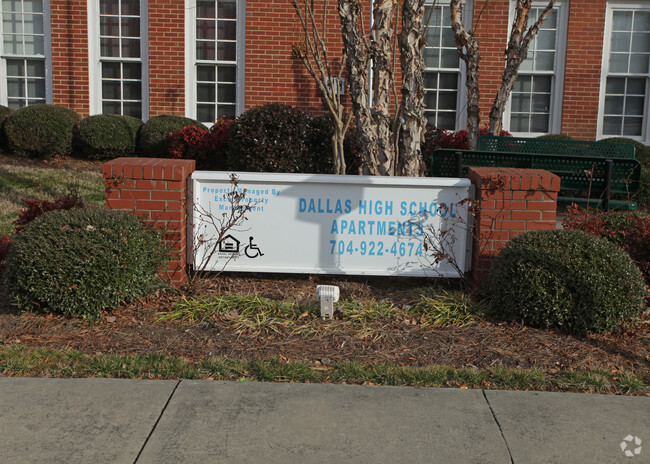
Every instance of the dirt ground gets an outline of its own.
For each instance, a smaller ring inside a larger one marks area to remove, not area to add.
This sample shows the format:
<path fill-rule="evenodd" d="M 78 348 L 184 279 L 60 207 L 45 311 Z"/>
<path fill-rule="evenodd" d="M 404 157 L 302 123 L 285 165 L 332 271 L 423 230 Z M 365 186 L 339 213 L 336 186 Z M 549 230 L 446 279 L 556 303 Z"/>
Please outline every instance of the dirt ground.
<path fill-rule="evenodd" d="M 515 368 L 537 368 L 551 373 L 566 369 L 633 371 L 650 380 L 650 312 L 646 311 L 638 324 L 606 335 L 572 336 L 560 332 L 534 329 L 515 324 L 494 323 L 486 321 L 466 327 L 429 328 L 414 325 L 407 320 L 371 323 L 371 331 L 362 333 L 341 321 L 314 321 L 320 328 L 303 335 L 281 332 L 249 334 L 236 331 L 227 321 L 216 319 L 204 324 L 185 324 L 178 322 L 157 322 L 158 314 L 171 308 L 177 295 L 163 292 L 113 310 L 94 323 L 37 313 L 19 314 L 7 305 L 6 298 L 0 298 L 0 345 L 20 345 L 58 349 L 70 348 L 89 354 L 107 353 L 122 354 L 161 353 L 196 360 L 215 357 L 259 359 L 275 358 L 285 361 L 301 361 L 311 364 L 331 364 L 343 361 L 384 362 L 410 366 L 441 365 L 484 368 L 499 366 Z M 416 293 L 432 282 L 425 279 L 390 278 L 343 278 L 335 276 L 271 275 L 226 273 L 206 283 L 205 293 L 231 292 L 298 301 L 315 300 L 316 284 L 340 285 L 342 298 L 376 298 L 401 306 L 411 301 Z M 58 158 L 39 165 L 67 169 L 101 169 L 101 163 Z M 33 163 L 24 160 L 0 157 L 0 163 Z"/>

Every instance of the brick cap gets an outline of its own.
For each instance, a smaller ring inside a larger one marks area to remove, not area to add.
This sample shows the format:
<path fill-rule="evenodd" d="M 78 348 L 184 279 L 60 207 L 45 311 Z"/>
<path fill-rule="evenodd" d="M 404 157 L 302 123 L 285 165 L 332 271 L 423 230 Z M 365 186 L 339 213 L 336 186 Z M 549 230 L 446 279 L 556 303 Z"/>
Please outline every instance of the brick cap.
<path fill-rule="evenodd" d="M 471 182 L 479 188 L 486 190 L 541 190 L 553 192 L 559 192 L 560 188 L 560 177 L 550 172 L 539 169 L 531 169 L 500 167 L 470 167 L 468 176 Z"/>
<path fill-rule="evenodd" d="M 107 179 L 114 178 L 123 178 L 121 177 L 144 179 L 156 179 L 183 180 L 196 170 L 196 160 L 169 159 L 136 157 L 122 157 L 114 159 L 103 164 L 103 177 Z"/>

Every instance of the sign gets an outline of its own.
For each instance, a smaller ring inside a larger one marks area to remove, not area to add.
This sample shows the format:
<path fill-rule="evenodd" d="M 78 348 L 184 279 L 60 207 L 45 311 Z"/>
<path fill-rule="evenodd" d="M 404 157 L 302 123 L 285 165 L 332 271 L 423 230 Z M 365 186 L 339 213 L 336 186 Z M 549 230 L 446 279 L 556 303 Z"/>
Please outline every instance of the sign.
<path fill-rule="evenodd" d="M 229 174 L 221 172 L 195 171 L 190 179 L 193 199 L 191 262 L 195 269 L 256 272 L 311 273 L 374 275 L 457 277 L 469 268 L 469 218 L 467 205 L 471 186 L 469 179 L 250 173 L 237 173 L 238 183 L 234 188 Z M 250 207 L 242 224 L 218 235 L 229 215 L 236 213 L 237 204 Z M 432 254 L 430 243 L 435 243 L 442 246 L 447 254 L 454 257 L 455 267 L 447 259 L 438 262 Z M 241 196 L 238 203 L 233 202 L 233 188 Z"/>

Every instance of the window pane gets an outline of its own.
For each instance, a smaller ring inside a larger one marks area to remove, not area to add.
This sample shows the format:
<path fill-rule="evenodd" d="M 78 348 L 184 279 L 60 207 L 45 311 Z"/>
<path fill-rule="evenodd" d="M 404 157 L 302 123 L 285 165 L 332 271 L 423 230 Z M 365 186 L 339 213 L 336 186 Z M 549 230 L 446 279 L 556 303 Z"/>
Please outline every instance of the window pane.
<path fill-rule="evenodd" d="M 3 39 L 4 46 L 4 50 L 5 54 L 23 55 L 23 49 L 22 42 L 17 36 L 4 34 Z"/>
<path fill-rule="evenodd" d="M 15 14 L 3 14 L 3 29 L 4 33 L 11 34 L 18 34 L 22 33 L 22 24 L 20 19 L 21 15 Z"/>
<path fill-rule="evenodd" d="M 121 5 L 122 9 L 121 14 L 123 15 L 127 15 L 140 16 L 140 4 L 139 0 L 121 0 Z"/>
<path fill-rule="evenodd" d="M 124 81 L 123 84 L 123 96 L 124 100 L 141 100 L 142 96 L 141 95 L 141 83 L 137 81 Z"/>
<path fill-rule="evenodd" d="M 123 78 L 128 79 L 141 80 L 141 63 L 130 63 L 126 62 L 122 64 L 123 72 Z"/>
<path fill-rule="evenodd" d="M 8 78 L 7 81 L 7 91 L 8 97 L 25 97 L 24 80 L 20 79 L 16 79 Z"/>
<path fill-rule="evenodd" d="M 513 93 L 511 106 L 513 112 L 530 112 L 530 99 L 528 95 L 523 94 L 515 94 Z"/>
<path fill-rule="evenodd" d="M 628 32 L 612 32 L 611 49 L 612 52 L 629 52 L 632 34 Z"/>
<path fill-rule="evenodd" d="M 438 88 L 438 73 L 426 72 L 424 74 L 424 86 L 425 88 L 434 89 Z"/>
<path fill-rule="evenodd" d="M 140 56 L 140 39 L 122 39 L 122 57 L 139 58 Z"/>
<path fill-rule="evenodd" d="M 119 81 L 102 81 L 102 95 L 104 99 L 118 100 L 121 99 L 121 87 Z"/>
<path fill-rule="evenodd" d="M 554 63 L 555 53 L 553 52 L 537 52 L 535 62 L 535 71 L 553 71 L 554 67 Z"/>
<path fill-rule="evenodd" d="M 223 117 L 229 119 L 235 119 L 236 113 L 236 107 L 233 105 L 219 105 L 218 108 L 219 113 L 218 114 L 220 118 Z"/>
<path fill-rule="evenodd" d="M 426 43 L 427 41 L 426 47 L 439 47 L 441 42 L 441 28 L 431 26 L 427 29 L 426 36 Z"/>
<path fill-rule="evenodd" d="M 121 78 L 120 68 L 120 64 L 112 62 L 103 62 L 102 65 L 102 78 Z"/>
<path fill-rule="evenodd" d="M 119 14 L 119 0 L 100 0 L 100 14 L 104 14 L 117 15 Z"/>
<path fill-rule="evenodd" d="M 649 65 L 649 59 L 650 55 L 635 54 L 630 62 L 630 73 L 639 73 L 644 74 L 650 72 Z"/>
<path fill-rule="evenodd" d="M 639 78 L 627 78 L 627 94 L 641 95 L 645 95 L 645 79 Z"/>
<path fill-rule="evenodd" d="M 535 39 L 536 50 L 544 49 L 543 50 L 555 50 L 556 30 L 545 30 L 541 29 L 538 33 L 537 37 Z"/>
<path fill-rule="evenodd" d="M 30 55 L 44 55 L 44 36 L 32 36 L 26 35 L 28 36 L 24 36 L 24 48 L 25 54 Z"/>
<path fill-rule="evenodd" d="M 541 132 L 545 133 L 549 132 L 549 114 L 541 114 L 543 115 L 535 114 L 531 119 L 531 125 L 530 132 Z"/>
<path fill-rule="evenodd" d="M 423 58 L 425 63 L 425 67 L 430 68 L 435 68 L 439 67 L 440 59 L 440 50 L 436 48 L 425 48 L 423 51 Z"/>
<path fill-rule="evenodd" d="M 457 90 L 458 86 L 458 75 L 455 73 L 440 73 L 440 89 L 452 89 Z"/>
<path fill-rule="evenodd" d="M 456 117 L 455 113 L 450 113 L 444 112 L 446 113 L 439 113 L 438 118 L 437 127 L 442 129 L 453 130 L 455 129 L 456 121 Z"/>
<path fill-rule="evenodd" d="M 203 105 L 199 104 L 197 107 L 197 119 L 201 122 L 213 122 L 215 119 L 215 109 L 214 105 Z"/>
<path fill-rule="evenodd" d="M 521 114 L 513 114 L 511 117 L 510 129 L 514 132 L 529 132 L 529 116 Z"/>
<path fill-rule="evenodd" d="M 42 0 L 23 0 L 23 11 L 27 13 L 43 13 L 43 4 Z M 18 9 L 11 11 L 19 11 L 19 7 Z M 20 3 L 18 0 L 14 3 Z"/>
<path fill-rule="evenodd" d="M 45 77 L 45 68 L 44 61 L 40 60 L 27 60 L 26 64 L 27 72 L 27 76 L 34 77 Z"/>
<path fill-rule="evenodd" d="M 23 16 L 24 20 L 24 33 L 29 34 L 44 34 L 43 27 L 43 15 L 41 14 L 34 15 L 30 14 L 26 14 Z"/>
<path fill-rule="evenodd" d="M 453 32 L 450 28 L 446 28 L 442 29 L 442 46 L 445 47 L 452 47 L 456 52 L 456 45 L 455 38 Z"/>
<path fill-rule="evenodd" d="M 215 42 L 196 42 L 197 50 L 197 59 L 202 60 L 207 60 L 214 61 L 216 56 L 215 53 Z"/>
<path fill-rule="evenodd" d="M 121 33 L 123 37 L 140 37 L 140 18 L 129 18 L 122 18 L 122 31 Z"/>
<path fill-rule="evenodd" d="M 530 92 L 532 88 L 532 77 L 530 76 L 525 76 L 519 75 L 513 89 L 513 90 L 517 92 Z"/>
<path fill-rule="evenodd" d="M 236 100 L 236 86 L 233 84 L 219 84 L 217 87 L 217 92 L 218 102 L 223 102 L 234 103 Z"/>
<path fill-rule="evenodd" d="M 623 114 L 624 108 L 624 98 L 621 96 L 607 96 L 605 100 L 605 114 Z"/>
<path fill-rule="evenodd" d="M 218 0 L 217 5 L 218 5 L 217 10 L 217 14 L 219 18 L 224 18 L 236 19 L 236 4 L 234 0 Z"/>
<path fill-rule="evenodd" d="M 217 47 L 217 60 L 230 61 L 236 61 L 236 44 L 233 42 L 218 42 Z"/>
<path fill-rule="evenodd" d="M 650 31 L 650 11 L 636 11 L 634 17 L 634 23 L 633 27 L 634 31 Z"/>
<path fill-rule="evenodd" d="M 119 36 L 119 19 L 116 17 L 100 16 L 100 35 L 105 36 L 115 36 L 115 37 Z"/>
<path fill-rule="evenodd" d="M 12 98 L 8 99 L 8 107 L 13 110 L 16 110 L 24 107 L 25 105 L 25 101 L 23 100 L 10 99 Z"/>
<path fill-rule="evenodd" d="M 45 97 L 45 79 L 29 79 L 27 82 L 27 92 L 29 98 L 44 99 Z"/>
<path fill-rule="evenodd" d="M 197 37 L 200 39 L 214 40 L 216 36 L 215 33 L 215 21 L 205 20 L 197 20 Z"/>
<path fill-rule="evenodd" d="M 543 28 L 556 29 L 557 27 L 557 11 L 555 10 L 551 10 L 553 11 L 550 11 L 545 20 L 543 24 Z"/>
<path fill-rule="evenodd" d="M 25 65 L 23 60 L 6 60 L 7 75 L 16 77 L 25 75 Z"/>
<path fill-rule="evenodd" d="M 439 92 L 439 109 L 451 109 L 456 110 L 456 92 Z"/>
<path fill-rule="evenodd" d="M 454 69 L 459 67 L 459 58 L 456 49 L 443 49 L 442 52 L 441 67 L 446 68 L 452 68 Z"/>
<path fill-rule="evenodd" d="M 218 71 L 218 82 L 236 82 L 236 66 L 219 66 Z"/>
<path fill-rule="evenodd" d="M 628 62 L 629 54 L 619 54 L 621 53 L 616 54 L 612 53 L 610 56 L 609 67 L 609 71 L 611 72 L 628 73 Z"/>
<path fill-rule="evenodd" d="M 630 31 L 632 28 L 632 15 L 633 15 L 631 11 L 613 11 L 613 31 Z"/>
<path fill-rule="evenodd" d="M 119 39 L 115 38 L 100 38 L 100 52 L 101 56 L 106 57 L 120 57 L 120 46 Z"/>
<path fill-rule="evenodd" d="M 644 105 L 645 97 L 636 97 L 638 96 L 630 97 L 628 96 L 625 101 L 625 115 L 636 115 L 643 116 L 644 109 Z"/>
<path fill-rule="evenodd" d="M 215 102 L 215 84 L 197 84 L 197 100 L 201 102 Z"/>
<path fill-rule="evenodd" d="M 533 94 L 532 99 L 532 111 L 536 113 L 548 113 L 550 109 L 550 94 Z"/>
<path fill-rule="evenodd" d="M 606 94 L 623 94 L 625 91 L 625 78 L 618 78 L 608 77 L 606 84 Z"/>
<path fill-rule="evenodd" d="M 604 122 L 603 131 L 604 135 L 620 135 L 622 132 L 622 117 L 605 117 Z"/>
<path fill-rule="evenodd" d="M 114 102 L 104 101 L 102 104 L 102 113 L 105 114 L 121 114 L 121 106 L 120 102 Z"/>
<path fill-rule="evenodd" d="M 236 40 L 236 21 L 218 21 L 217 28 L 217 38 L 221 40 Z"/>
<path fill-rule="evenodd" d="M 214 19 L 216 14 L 215 1 L 213 0 L 197 0 L 197 18 L 207 18 Z"/>
<path fill-rule="evenodd" d="M 437 106 L 437 94 L 434 92 L 425 92 L 424 97 L 424 101 L 426 109 L 427 108 L 436 108 Z"/>
<path fill-rule="evenodd" d="M 642 136 L 642 123 L 643 119 L 639 118 L 625 117 L 623 123 L 623 135 L 628 136 Z"/>
<path fill-rule="evenodd" d="M 197 66 L 197 81 L 201 81 L 214 82 L 215 80 L 215 66 Z M 220 69 L 219 71 L 221 71 L 221 67 Z"/>
<path fill-rule="evenodd" d="M 123 107 L 123 112 L 122 114 L 140 119 L 142 118 L 142 107 L 141 103 L 135 102 L 124 102 Z"/>
<path fill-rule="evenodd" d="M 632 47 L 630 51 L 638 53 L 646 53 L 650 52 L 650 33 L 634 33 L 632 39 Z"/>
<path fill-rule="evenodd" d="M 549 76 L 533 76 L 533 92 L 543 92 L 550 93 L 552 86 L 552 78 Z"/>

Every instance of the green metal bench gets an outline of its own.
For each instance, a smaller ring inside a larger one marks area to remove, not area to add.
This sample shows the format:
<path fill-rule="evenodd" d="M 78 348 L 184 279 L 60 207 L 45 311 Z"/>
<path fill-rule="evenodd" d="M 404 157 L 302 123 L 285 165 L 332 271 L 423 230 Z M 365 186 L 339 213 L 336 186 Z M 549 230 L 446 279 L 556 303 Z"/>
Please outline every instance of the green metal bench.
<path fill-rule="evenodd" d="M 635 159 L 635 146 L 629 143 L 617 142 L 605 142 L 574 140 L 514 137 L 492 136 L 479 136 L 477 147 L 477 151 L 509 152 L 539 154 L 549 154 L 579 156 L 594 158 L 617 159 Z"/>
<path fill-rule="evenodd" d="M 509 167 L 546 170 L 560 176 L 562 190 L 575 190 L 590 193 L 590 198 L 573 198 L 561 197 L 558 202 L 566 204 L 575 203 L 601 207 L 606 210 L 610 208 L 636 209 L 636 203 L 625 200 L 610 200 L 611 193 L 621 193 L 630 196 L 637 192 L 640 186 L 641 165 L 637 160 L 617 158 L 611 159 L 583 156 L 528 153 L 439 149 L 432 153 L 430 175 L 434 177 L 468 177 L 468 167 Z"/>

